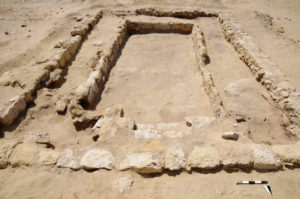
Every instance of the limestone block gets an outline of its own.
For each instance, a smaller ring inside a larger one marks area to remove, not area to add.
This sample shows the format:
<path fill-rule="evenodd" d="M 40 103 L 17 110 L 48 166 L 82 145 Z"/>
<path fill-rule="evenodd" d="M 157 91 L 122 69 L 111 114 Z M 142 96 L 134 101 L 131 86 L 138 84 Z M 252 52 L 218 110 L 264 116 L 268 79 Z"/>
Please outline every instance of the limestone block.
<path fill-rule="evenodd" d="M 91 26 L 95 26 L 97 23 L 97 18 L 93 17 L 86 17 L 84 20 L 85 23 L 91 25 Z"/>
<path fill-rule="evenodd" d="M 0 123 L 1 123 L 6 126 L 11 125 L 16 118 L 18 117 L 19 113 L 26 109 L 26 103 L 23 97 L 21 96 L 17 96 L 12 99 L 4 106 L 5 108 L 0 111 Z"/>
<path fill-rule="evenodd" d="M 61 99 L 60 99 L 56 101 L 56 111 L 59 113 L 64 113 L 67 107 L 67 105 L 65 101 Z"/>
<path fill-rule="evenodd" d="M 88 97 L 89 87 L 88 85 L 87 82 L 84 82 L 84 83 L 80 85 L 76 88 L 75 93 L 78 97 L 80 99 L 84 99 L 87 95 Z"/>
<path fill-rule="evenodd" d="M 59 65 L 57 65 L 61 68 L 64 68 L 66 60 L 65 59 L 63 53 L 59 52 L 60 53 L 55 54 L 53 58 L 53 61 L 55 61 L 59 63 Z"/>
<path fill-rule="evenodd" d="M 47 88 L 51 87 L 55 86 L 53 87 L 60 85 L 64 79 L 63 74 L 63 70 L 59 68 L 56 68 L 52 73 L 51 71 L 49 79 L 45 84 Z"/>
<path fill-rule="evenodd" d="M 90 78 L 87 80 L 87 84 L 89 88 L 88 92 L 87 101 L 89 105 L 92 105 L 93 104 L 95 99 L 98 94 L 99 90 L 99 87 L 96 80 L 92 78 Z"/>
<path fill-rule="evenodd" d="M 274 145 L 272 148 L 273 152 L 284 162 L 295 164 L 300 164 L 300 142 L 295 143 L 297 144 L 291 145 Z"/>
<path fill-rule="evenodd" d="M 65 62 L 68 62 L 71 58 L 70 51 L 69 53 L 68 49 L 64 49 L 63 51 L 63 55 L 65 59 Z"/>
<path fill-rule="evenodd" d="M 192 168 L 207 169 L 213 169 L 219 167 L 221 162 L 220 161 L 220 157 L 218 152 L 214 147 L 210 146 L 205 146 L 201 147 L 194 147 L 188 158 L 188 169 Z"/>
<path fill-rule="evenodd" d="M 60 155 L 60 152 L 54 150 L 48 149 L 43 149 L 45 150 L 40 150 L 38 154 L 38 158 L 37 163 L 40 165 L 47 166 L 54 165 L 56 164 L 58 159 Z"/>
<path fill-rule="evenodd" d="M 253 157 L 251 151 L 251 146 L 250 146 L 246 144 L 241 144 L 234 142 L 236 143 L 226 143 L 218 145 L 217 146 L 219 152 L 222 159 L 222 163 L 225 169 L 232 168 L 232 167 L 247 168 L 252 168 L 253 166 Z"/>
<path fill-rule="evenodd" d="M 36 162 L 39 149 L 36 144 L 30 143 L 23 143 L 25 144 L 20 144 L 16 146 L 9 158 L 9 161 L 13 167 L 17 167 L 22 165 L 26 165 L 27 166 L 32 165 Z"/>
<path fill-rule="evenodd" d="M 46 62 L 43 66 L 44 69 L 50 71 L 51 71 L 58 67 L 59 65 L 60 64 L 56 61 L 53 60 Z"/>
<path fill-rule="evenodd" d="M 81 167 L 82 167 L 87 170 L 91 170 L 103 168 L 108 169 L 112 169 L 113 167 L 114 158 L 112 154 L 109 151 L 97 149 L 92 149 L 87 152 L 84 155 L 81 159 L 80 163 Z"/>
<path fill-rule="evenodd" d="M 56 164 L 58 168 L 59 167 L 66 168 L 70 168 L 74 170 L 79 170 L 81 168 L 71 149 L 66 149 L 62 154 L 58 160 Z"/>
<path fill-rule="evenodd" d="M 69 45 L 68 49 L 71 55 L 74 55 L 77 50 L 79 46 L 81 41 L 81 36 L 79 35 L 77 35 L 73 37 L 70 39 L 70 47 Z"/>
<path fill-rule="evenodd" d="M 77 36 L 78 35 L 82 36 L 85 35 L 87 30 L 83 24 L 82 25 L 78 25 L 73 28 L 70 33 L 71 33 L 72 36 Z"/>
<path fill-rule="evenodd" d="M 262 145 L 258 145 L 256 144 L 252 146 L 252 151 L 254 159 L 254 167 L 255 169 L 264 170 L 268 170 L 277 169 L 281 167 L 281 162 L 277 156 L 269 149 L 266 146 Z"/>
<path fill-rule="evenodd" d="M 140 173 L 158 173 L 162 172 L 163 161 L 161 156 L 159 153 L 145 152 L 138 152 L 134 153 L 131 153 L 126 156 L 125 160 L 122 161 L 119 166 L 119 170 L 125 170 L 132 169 Z"/>
<path fill-rule="evenodd" d="M 181 146 L 177 146 L 176 145 L 169 147 L 167 151 L 166 150 L 165 159 L 165 168 L 171 170 L 177 170 L 182 169 L 186 167 L 186 161 L 185 154 Z"/>

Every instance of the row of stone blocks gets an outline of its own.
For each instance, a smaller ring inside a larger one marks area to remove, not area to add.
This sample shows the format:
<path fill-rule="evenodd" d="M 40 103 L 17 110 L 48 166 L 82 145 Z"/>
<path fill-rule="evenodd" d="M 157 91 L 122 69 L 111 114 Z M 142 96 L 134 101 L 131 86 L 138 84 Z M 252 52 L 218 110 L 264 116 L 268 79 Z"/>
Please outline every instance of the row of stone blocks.
<path fill-rule="evenodd" d="M 171 17 L 189 19 L 194 19 L 200 17 L 218 17 L 218 13 L 216 12 L 211 12 L 206 10 L 202 10 L 197 8 L 178 8 L 172 7 L 168 8 L 150 7 L 146 7 L 142 8 L 139 8 L 135 10 L 135 13 L 138 15 L 144 15 L 160 17 Z"/>
<path fill-rule="evenodd" d="M 206 45 L 204 36 L 199 25 L 195 25 L 193 29 L 192 35 L 194 46 L 194 50 L 199 70 L 200 70 L 202 75 L 204 88 L 206 92 L 206 93 L 209 97 L 212 108 L 216 117 L 224 116 L 225 114 L 222 101 L 220 97 L 219 93 L 216 88 L 212 77 L 210 73 L 205 67 L 208 57 Z"/>
<path fill-rule="evenodd" d="M 48 62 L 39 67 L 37 75 L 32 77 L 32 83 L 23 88 L 23 92 L 6 103 L 5 107 L 0 113 L 0 124 L 6 126 L 11 125 L 21 112 L 26 109 L 26 105 L 32 102 L 35 94 L 38 89 L 50 78 L 52 73 L 56 73 L 57 70 L 62 71 L 66 64 L 76 53 L 84 39 L 83 38 L 88 32 L 92 30 L 102 16 L 102 11 L 92 14 L 82 20 L 81 25 L 77 26 L 70 32 L 72 36 L 70 40 L 63 43 L 63 45 L 59 44 L 56 45 L 63 47 L 58 50 L 52 58 L 50 58 Z"/>
<path fill-rule="evenodd" d="M 99 148 L 86 149 L 82 155 L 78 155 L 72 149 L 67 149 L 60 151 L 44 147 L 45 144 L 49 144 L 46 137 L 40 136 L 37 138 L 31 135 L 21 142 L 13 141 L 3 141 L 0 146 L 0 168 L 5 168 L 10 165 L 14 167 L 23 166 L 55 166 L 61 168 L 69 168 L 74 170 L 78 170 L 82 168 L 88 171 L 100 169 L 104 169 L 133 170 L 142 173 L 159 173 L 165 171 L 178 171 L 187 170 L 185 171 L 198 170 L 208 172 L 212 172 L 223 169 L 225 170 L 252 169 L 263 171 L 277 170 L 287 167 L 299 167 L 300 163 L 300 142 L 292 145 L 278 145 L 270 146 L 255 144 L 241 144 L 235 143 L 230 147 L 235 149 L 225 156 L 220 155 L 226 148 L 223 149 L 218 146 L 206 145 L 195 146 L 189 154 L 185 153 L 183 145 L 178 143 L 169 146 L 166 151 L 154 152 L 135 152 L 129 153 L 119 161 L 114 157 L 113 153 L 108 150 Z"/>
<path fill-rule="evenodd" d="M 289 81 L 285 78 L 284 74 L 279 70 L 277 65 L 271 61 L 269 57 L 268 57 L 257 47 L 253 41 L 247 34 L 243 32 L 230 13 L 219 13 L 219 19 L 226 39 L 233 45 L 235 49 L 238 53 L 240 57 L 250 69 L 256 78 L 256 80 L 266 87 L 279 110 L 281 110 L 283 117 L 283 123 L 282 123 L 291 134 L 296 136 L 300 136 L 300 94 L 296 92 L 296 89 L 290 85 Z"/>

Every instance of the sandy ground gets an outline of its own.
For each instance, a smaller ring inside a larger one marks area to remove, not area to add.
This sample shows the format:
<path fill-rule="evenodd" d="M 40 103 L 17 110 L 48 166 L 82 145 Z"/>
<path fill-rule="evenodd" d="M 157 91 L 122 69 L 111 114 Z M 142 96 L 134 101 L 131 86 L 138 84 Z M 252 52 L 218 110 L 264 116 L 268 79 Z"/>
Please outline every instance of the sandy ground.
<path fill-rule="evenodd" d="M 172 175 L 164 174 L 154 177 L 147 177 L 141 176 L 135 173 L 125 172 L 100 171 L 89 173 L 83 171 L 77 172 L 64 172 L 58 173 L 54 171 L 44 171 L 37 168 L 30 168 L 26 169 L 21 169 L 5 171 L 0 171 L 0 180 L 1 186 L 0 193 L 3 199 L 10 198 L 60 198 L 64 199 L 75 198 L 172 198 L 252 198 L 288 198 L 295 199 L 299 197 L 299 172 L 293 171 L 289 171 L 270 173 L 259 173 L 255 172 L 247 173 L 229 173 L 223 172 L 212 174 L 190 173 L 181 173 L 178 175 Z M 130 176 L 134 179 L 131 190 L 121 193 L 113 187 L 113 183 L 123 175 Z M 267 180 L 272 189 L 273 197 L 268 194 L 262 185 L 236 185 L 235 182 L 241 180 Z"/>
<path fill-rule="evenodd" d="M 13 69 L 32 65 L 38 59 L 49 58 L 55 51 L 54 44 L 69 37 L 69 31 L 77 23 L 74 17 L 83 16 L 97 8 L 112 9 L 132 8 L 136 6 L 148 5 L 198 7 L 206 9 L 230 10 L 244 31 L 251 36 L 258 47 L 275 62 L 293 86 L 300 91 L 300 12 L 300 5 L 297 0 L 279 1 L 214 0 L 210 1 L 154 0 L 99 1 L 95 0 L 83 1 L 8 1 L 0 0 L 0 75 Z M 194 172 L 190 173 L 183 172 L 175 175 L 166 173 L 156 176 L 142 176 L 133 172 L 104 171 L 88 172 L 83 170 L 76 172 L 64 169 L 32 167 L 7 168 L 0 171 L 0 198 L 148 198 L 269 198 L 268 194 L 261 185 L 238 186 L 234 183 L 238 180 L 268 180 L 273 192 L 273 198 L 299 198 L 300 176 L 299 169 L 265 173 L 253 171 L 249 173 L 241 172 L 227 173 L 223 171 L 206 174 Z M 204 91 L 201 75 L 197 68 L 190 35 L 153 33 L 133 35 L 127 40 L 116 63 L 113 68 L 100 100 L 94 109 L 101 111 L 117 104 L 123 104 L 126 117 L 134 118 L 138 123 L 181 122 L 187 116 L 193 115 L 213 117 L 213 114 L 208 97 Z M 18 119 L 12 126 L 1 130 L 0 139 L 21 138 L 30 131 L 44 131 L 50 134 L 52 143 L 57 149 L 88 147 L 101 145 L 119 151 L 121 157 L 125 152 L 139 148 L 145 151 L 164 147 L 168 140 L 164 140 L 160 143 L 152 143 L 132 141 L 130 137 L 123 135 L 95 144 L 91 138 L 91 129 L 78 131 L 73 125 L 70 113 L 60 115 L 56 113 L 55 104 L 58 97 L 67 97 L 79 85 L 85 81 L 92 70 L 90 66 L 95 56 L 107 46 L 111 38 L 111 27 L 116 27 L 120 19 L 105 12 L 104 16 L 88 36 L 73 60 L 68 64 L 64 82 L 55 88 L 39 90 L 35 101 Z M 242 134 L 241 143 L 252 141 L 256 143 L 273 144 L 292 143 L 296 140 L 288 136 L 280 124 L 281 118 L 265 89 L 257 83 L 249 70 L 239 58 L 231 45 L 225 41 L 218 22 L 213 19 L 197 19 L 205 36 L 210 62 L 205 68 L 211 73 L 224 105 L 224 109 L 233 116 L 243 116 L 252 134 Z M 219 134 L 221 129 L 227 129 L 229 124 L 220 122 L 213 130 L 198 133 L 181 141 L 190 147 L 205 140 L 215 141 L 215 145 L 222 143 Z M 113 187 L 113 182 L 123 175 L 131 175 L 133 179 L 131 190 L 121 193 Z M 9 89 L 0 95 L 0 104 L 14 94 Z M 232 94 L 230 87 L 231 83 L 237 85 L 239 94 Z M 93 45 L 99 41 L 103 42 L 101 46 Z"/>

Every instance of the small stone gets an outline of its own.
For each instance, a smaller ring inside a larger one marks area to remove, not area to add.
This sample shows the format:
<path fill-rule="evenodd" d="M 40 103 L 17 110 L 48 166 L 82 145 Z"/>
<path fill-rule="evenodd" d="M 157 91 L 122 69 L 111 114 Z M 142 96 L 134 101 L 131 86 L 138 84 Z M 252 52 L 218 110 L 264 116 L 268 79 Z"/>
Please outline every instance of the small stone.
<path fill-rule="evenodd" d="M 13 167 L 24 165 L 28 166 L 34 164 L 34 163 L 36 160 L 39 149 L 36 144 L 35 144 L 23 143 L 25 144 L 20 144 L 16 146 L 9 158 L 9 161 Z"/>
<path fill-rule="evenodd" d="M 191 116 L 189 117 L 185 117 L 186 123 L 187 126 L 189 127 L 193 126 L 194 128 L 203 130 L 204 129 L 214 122 L 217 119 L 213 117 L 201 117 L 195 116 Z"/>
<path fill-rule="evenodd" d="M 138 172 L 139 173 L 158 173 L 162 172 L 162 159 L 160 153 L 144 152 L 139 152 L 135 153 L 131 153 L 126 156 L 125 160 L 122 161 L 119 166 L 119 170 L 125 170 L 132 169 Z"/>
<path fill-rule="evenodd" d="M 92 128 L 94 131 L 98 129 L 100 129 L 104 122 L 105 118 L 103 117 L 102 117 L 98 120 L 97 121 L 93 127 Z"/>
<path fill-rule="evenodd" d="M 21 27 L 27 27 L 27 25 L 26 24 L 22 24 Z"/>
<path fill-rule="evenodd" d="M 218 167 L 219 165 L 220 167 L 220 159 L 218 151 L 213 147 L 211 146 L 204 146 L 202 147 L 195 147 L 192 151 L 188 158 L 188 171 L 190 168 L 209 169 L 213 169 Z"/>
<path fill-rule="evenodd" d="M 93 44 L 96 46 L 101 46 L 102 45 L 102 41 L 101 40 L 96 42 Z"/>
<path fill-rule="evenodd" d="M 239 134 L 235 132 L 225 132 L 224 134 L 223 132 L 222 138 L 226 139 L 237 140 L 239 138 Z"/>
<path fill-rule="evenodd" d="M 56 111 L 59 113 L 64 113 L 67 107 L 67 105 L 64 100 L 59 99 L 56 103 Z"/>
<path fill-rule="evenodd" d="M 56 167 L 69 168 L 70 168 L 74 170 L 79 170 L 81 168 L 73 153 L 74 152 L 70 149 L 66 149 L 62 154 L 60 158 L 58 160 L 56 165 L 58 166 Z"/>
<path fill-rule="evenodd" d="M 108 169 L 112 169 L 113 167 L 114 158 L 112 154 L 109 152 L 105 150 L 95 149 L 91 149 L 93 150 L 89 150 L 82 158 L 80 162 L 81 167 L 82 167 L 87 170 L 91 170 L 103 168 Z"/>
<path fill-rule="evenodd" d="M 252 146 L 252 151 L 254 159 L 254 168 L 256 169 L 263 170 L 267 170 L 278 169 L 282 165 L 280 161 L 276 155 L 264 145 L 258 145 L 256 144 Z"/>
<path fill-rule="evenodd" d="M 76 17 L 76 21 L 79 22 L 84 18 L 82 17 Z"/>
<path fill-rule="evenodd" d="M 283 27 L 279 27 L 278 29 L 277 27 L 277 32 L 280 33 L 284 33 L 285 31 Z"/>
<path fill-rule="evenodd" d="M 5 33 L 4 31 L 5 35 L 9 35 L 9 32 L 5 31 Z"/>
<path fill-rule="evenodd" d="M 24 142 L 32 142 L 40 144 L 50 144 L 50 137 L 48 133 L 46 132 L 30 132 L 29 134 L 24 137 Z"/>
<path fill-rule="evenodd" d="M 45 94 L 45 96 L 52 97 L 53 95 L 51 92 L 47 91 L 43 94 Z"/>
<path fill-rule="evenodd" d="M 47 109 L 50 107 L 50 104 L 47 102 L 46 101 L 43 105 L 43 103 L 38 106 L 39 111 L 40 110 Z"/>
<path fill-rule="evenodd" d="M 133 179 L 130 175 L 126 175 L 121 177 L 120 178 L 115 181 L 114 180 L 113 187 L 113 188 L 117 190 L 122 193 L 131 189 L 133 183 Z"/>
<path fill-rule="evenodd" d="M 166 151 L 165 160 L 165 168 L 171 170 L 178 170 L 186 167 L 186 161 L 184 152 L 181 146 L 172 146 Z"/>
<path fill-rule="evenodd" d="M 42 58 L 44 59 L 40 59 L 36 60 L 36 64 L 40 64 L 45 63 L 50 60 L 46 58 Z"/>

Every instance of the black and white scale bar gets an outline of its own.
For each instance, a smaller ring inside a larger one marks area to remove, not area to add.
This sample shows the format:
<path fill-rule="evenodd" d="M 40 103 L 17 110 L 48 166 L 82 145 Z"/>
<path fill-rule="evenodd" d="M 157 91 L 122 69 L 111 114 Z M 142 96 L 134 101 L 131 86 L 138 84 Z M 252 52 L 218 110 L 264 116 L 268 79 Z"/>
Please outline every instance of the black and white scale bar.
<path fill-rule="evenodd" d="M 237 185 L 244 184 L 268 184 L 268 181 L 237 181 L 236 183 Z"/>

